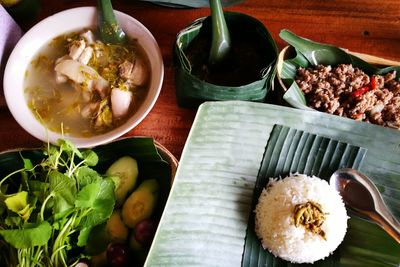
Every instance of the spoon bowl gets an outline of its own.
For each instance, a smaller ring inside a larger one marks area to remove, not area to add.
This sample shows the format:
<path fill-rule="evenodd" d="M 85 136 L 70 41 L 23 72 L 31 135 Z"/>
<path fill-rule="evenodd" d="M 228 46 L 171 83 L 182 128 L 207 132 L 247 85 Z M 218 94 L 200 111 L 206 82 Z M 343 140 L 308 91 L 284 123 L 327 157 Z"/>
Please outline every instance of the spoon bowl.
<path fill-rule="evenodd" d="M 365 175 L 351 168 L 343 168 L 345 169 L 340 169 L 333 173 L 330 179 L 330 185 L 334 187 L 341 195 L 346 206 L 358 214 L 365 218 L 373 220 L 398 242 L 400 243 L 400 224 L 390 212 L 384 202 L 380 193 L 372 181 Z"/>

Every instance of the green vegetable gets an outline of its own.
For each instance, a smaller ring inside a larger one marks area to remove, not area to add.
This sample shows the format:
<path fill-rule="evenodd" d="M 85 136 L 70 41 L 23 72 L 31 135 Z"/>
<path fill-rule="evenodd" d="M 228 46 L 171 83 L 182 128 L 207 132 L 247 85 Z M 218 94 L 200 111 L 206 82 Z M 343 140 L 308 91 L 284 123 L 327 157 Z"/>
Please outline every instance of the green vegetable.
<path fill-rule="evenodd" d="M 149 218 L 152 214 L 157 203 L 159 192 L 159 185 L 156 179 L 151 179 L 147 180 L 144 180 L 140 185 L 127 199 L 124 204 L 122 208 L 122 218 L 124 223 L 129 227 L 133 228 L 139 222 L 144 219 Z"/>
<path fill-rule="evenodd" d="M 111 165 L 105 173 L 112 178 L 116 186 L 115 191 L 117 205 L 122 205 L 124 202 L 128 193 L 133 190 L 137 180 L 139 174 L 138 169 L 137 161 L 131 157 L 127 156 L 120 158 Z"/>
<path fill-rule="evenodd" d="M 121 210 L 116 208 L 107 223 L 106 227 L 107 237 L 110 242 L 117 243 L 124 243 L 127 241 L 128 237 L 128 230 L 127 226 L 123 223 L 121 215 Z"/>
<path fill-rule="evenodd" d="M 106 222 L 104 223 L 96 226 L 92 228 L 88 237 L 86 246 L 85 247 L 85 254 L 89 255 L 90 256 L 94 256 L 101 253 L 102 252 L 106 251 L 109 241 L 106 229 L 107 224 Z"/>
<path fill-rule="evenodd" d="M 34 246 L 42 246 L 46 244 L 50 238 L 52 230 L 52 228 L 48 222 L 46 221 L 35 225 L 33 224 L 27 224 L 24 229 L 19 229 L 1 230 L 0 233 L 6 241 L 16 248 L 19 249 L 27 249 Z"/>
<path fill-rule="evenodd" d="M 27 201 L 28 193 L 29 192 L 23 191 L 17 193 L 16 194 L 5 199 L 4 201 L 8 209 L 18 214 L 25 221 L 27 221 L 32 211 L 32 206 L 31 208 Z"/>
<path fill-rule="evenodd" d="M 60 140 L 58 146 L 49 145 L 43 152 L 46 157 L 39 163 L 33 164 L 31 160 L 23 158 L 23 168 L 13 172 L 3 178 L 0 182 L 0 196 L 1 206 L 6 206 L 7 210 L 2 213 L 2 219 L 0 225 L 0 234 L 6 244 L 0 238 L 0 243 L 6 247 L 10 252 L 7 259 L 0 259 L 0 263 L 7 262 L 7 265 L 24 267 L 25 266 L 74 266 L 81 256 L 71 253 L 72 248 L 85 246 L 90 232 L 92 228 L 105 222 L 111 215 L 115 204 L 114 189 L 114 182 L 109 178 L 104 178 L 89 166 L 95 166 L 98 161 L 97 154 L 90 150 L 81 152 L 68 141 Z"/>

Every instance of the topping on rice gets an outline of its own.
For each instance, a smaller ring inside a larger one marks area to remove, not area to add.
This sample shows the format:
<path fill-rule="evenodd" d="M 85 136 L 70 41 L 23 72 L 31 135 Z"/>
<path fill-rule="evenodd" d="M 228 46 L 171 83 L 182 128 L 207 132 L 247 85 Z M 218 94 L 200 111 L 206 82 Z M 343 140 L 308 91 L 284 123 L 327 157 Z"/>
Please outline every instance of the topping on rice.
<path fill-rule="evenodd" d="M 299 204 L 295 205 L 293 215 L 295 226 L 298 227 L 302 226 L 306 229 L 311 232 L 319 235 L 326 240 L 325 232 L 320 228 L 324 222 L 325 218 L 325 214 L 322 210 L 321 205 L 312 201 L 308 201 L 303 204 Z"/>

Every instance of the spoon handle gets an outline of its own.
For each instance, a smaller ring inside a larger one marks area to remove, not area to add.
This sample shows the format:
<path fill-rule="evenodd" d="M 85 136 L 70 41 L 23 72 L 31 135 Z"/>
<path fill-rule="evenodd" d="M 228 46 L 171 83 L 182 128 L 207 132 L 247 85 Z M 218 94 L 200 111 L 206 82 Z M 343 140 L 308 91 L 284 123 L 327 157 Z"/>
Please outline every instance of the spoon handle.
<path fill-rule="evenodd" d="M 212 66 L 222 62 L 229 52 L 231 47 L 231 41 L 230 36 L 225 19 L 224 14 L 220 0 L 210 0 L 211 17 L 212 25 L 212 37 L 210 53 L 209 58 L 209 62 Z"/>
<path fill-rule="evenodd" d="M 376 222 L 392 237 L 399 243 L 400 243 L 400 224 L 389 214 L 385 214 L 385 212 L 378 212 L 376 213 L 371 215 Z"/>
<path fill-rule="evenodd" d="M 103 42 L 107 43 L 116 44 L 125 42 L 126 36 L 122 29 L 120 27 L 115 16 L 111 2 L 111 0 L 97 0 L 98 20 L 98 27 L 100 38 Z"/>

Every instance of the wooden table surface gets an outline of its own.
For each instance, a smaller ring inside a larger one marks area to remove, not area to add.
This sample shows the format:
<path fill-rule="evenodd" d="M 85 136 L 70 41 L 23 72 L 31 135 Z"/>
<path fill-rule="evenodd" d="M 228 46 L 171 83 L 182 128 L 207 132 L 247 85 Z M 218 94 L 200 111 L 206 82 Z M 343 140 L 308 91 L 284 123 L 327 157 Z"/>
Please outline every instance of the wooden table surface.
<path fill-rule="evenodd" d="M 276 0 L 272 1 L 262 0 L 246 0 L 241 3 L 224 10 L 245 13 L 258 19 L 268 28 L 280 50 L 286 45 L 278 36 L 280 30 L 286 28 L 302 36 L 321 42 L 328 43 L 354 51 L 370 54 L 394 60 L 400 60 L 400 0 L 363 0 L 332 0 L 328 1 L 320 0 Z M 130 15 L 142 22 L 152 33 L 160 46 L 165 66 L 165 77 L 160 96 L 151 112 L 138 126 L 124 136 L 149 136 L 154 138 L 166 147 L 179 159 L 197 110 L 181 108 L 177 106 L 173 72 L 172 47 L 177 33 L 183 28 L 197 18 L 209 15 L 209 9 L 174 9 L 134 0 L 113 0 L 114 8 Z M 23 147 L 36 147 L 43 144 L 23 130 L 12 117 L 6 106 L 1 106 L 0 111 L 0 151 L 8 149 Z M 24 32 L 43 18 L 63 10 L 80 6 L 94 6 L 96 1 L 74 0 L 41 0 L 41 8 L 37 16 L 31 20 L 18 21 Z"/>

